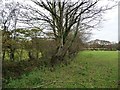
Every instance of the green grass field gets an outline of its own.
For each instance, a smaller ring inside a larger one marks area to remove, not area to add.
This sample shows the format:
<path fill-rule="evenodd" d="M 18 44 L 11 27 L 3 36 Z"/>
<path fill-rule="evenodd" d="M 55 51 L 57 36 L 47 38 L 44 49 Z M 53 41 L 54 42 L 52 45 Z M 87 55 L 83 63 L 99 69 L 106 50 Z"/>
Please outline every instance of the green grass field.
<path fill-rule="evenodd" d="M 118 52 L 116 51 L 82 51 L 84 52 L 80 52 L 69 65 L 65 66 L 60 66 L 56 67 L 56 70 L 52 72 L 50 71 L 49 71 L 47 67 L 41 70 L 36 68 L 35 70 L 27 74 L 22 75 L 21 78 L 13 80 L 14 79 L 10 79 L 9 83 L 4 87 L 13 88 L 13 87 L 20 88 L 115 88 L 117 87 L 118 71 Z"/>

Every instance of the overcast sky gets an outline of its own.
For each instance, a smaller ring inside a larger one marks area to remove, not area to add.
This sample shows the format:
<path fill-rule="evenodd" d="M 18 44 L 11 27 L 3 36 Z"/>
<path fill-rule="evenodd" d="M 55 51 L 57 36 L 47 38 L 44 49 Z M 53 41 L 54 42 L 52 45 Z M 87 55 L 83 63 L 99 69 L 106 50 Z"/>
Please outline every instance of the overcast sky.
<path fill-rule="evenodd" d="M 101 28 L 100 26 L 99 31 L 95 29 L 92 31 L 93 35 L 92 35 L 90 40 L 98 39 L 111 41 L 116 42 L 118 42 L 118 7 L 115 8 L 107 12 L 106 13 L 104 17 L 104 19 L 105 19 L 107 20 L 101 23 Z M 101 5 L 107 3 L 107 0 L 103 0 L 101 3 Z M 14 1 L 19 1 L 24 2 L 29 0 L 16 0 Z M 8 1 L 10 0 L 5 0 Z"/>
<path fill-rule="evenodd" d="M 107 21 L 102 22 L 101 27 L 101 29 L 100 27 L 98 32 L 98 30 L 94 30 L 92 31 L 93 35 L 91 37 L 92 40 L 95 39 L 110 40 L 108 41 L 118 42 L 118 7 L 114 8 L 114 9 L 107 12 L 104 17 L 106 20 Z"/>

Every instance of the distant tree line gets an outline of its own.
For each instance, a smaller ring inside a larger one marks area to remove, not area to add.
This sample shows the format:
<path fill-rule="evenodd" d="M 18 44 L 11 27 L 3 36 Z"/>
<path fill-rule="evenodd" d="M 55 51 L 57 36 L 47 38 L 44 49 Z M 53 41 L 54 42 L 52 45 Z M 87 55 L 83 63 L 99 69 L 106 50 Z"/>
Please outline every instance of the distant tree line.
<path fill-rule="evenodd" d="M 119 50 L 119 43 L 115 42 L 117 43 L 114 43 L 109 41 L 96 39 L 96 40 L 89 41 L 87 44 L 87 48 L 85 49 L 92 50 L 103 50 L 112 51 Z"/>

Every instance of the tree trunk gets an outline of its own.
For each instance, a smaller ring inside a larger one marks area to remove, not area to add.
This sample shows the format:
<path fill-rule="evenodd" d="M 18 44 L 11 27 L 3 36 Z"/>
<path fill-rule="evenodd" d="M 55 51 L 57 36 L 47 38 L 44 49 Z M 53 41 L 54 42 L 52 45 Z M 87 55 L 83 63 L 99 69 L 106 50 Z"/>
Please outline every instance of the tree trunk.
<path fill-rule="evenodd" d="M 55 55 L 52 56 L 52 58 L 51 58 L 51 64 L 53 66 L 59 62 L 63 61 L 66 55 L 66 54 L 70 54 L 68 52 L 74 41 L 77 34 L 75 33 L 75 35 L 72 40 L 68 45 L 65 45 L 67 41 L 64 41 L 63 37 L 59 39 L 59 41 L 60 42 L 58 48 L 56 49 L 56 52 Z M 68 56 L 69 56 L 69 55 Z"/>
<path fill-rule="evenodd" d="M 36 52 L 36 57 L 37 61 L 39 57 L 39 52 L 37 50 Z"/>
<path fill-rule="evenodd" d="M 52 67 L 56 64 L 62 62 L 63 61 L 66 54 L 65 55 L 64 47 L 63 46 L 59 46 L 56 51 L 56 52 L 51 58 L 51 59 L 50 63 Z"/>
<path fill-rule="evenodd" d="M 19 58 L 21 62 L 23 54 L 23 49 L 21 49 L 20 53 L 20 57 Z"/>
<path fill-rule="evenodd" d="M 5 57 L 5 50 L 3 50 L 2 60 L 4 61 Z"/>
<path fill-rule="evenodd" d="M 29 60 L 31 60 L 35 59 L 32 52 L 30 51 L 28 52 Z"/>
<path fill-rule="evenodd" d="M 13 61 L 14 61 L 14 57 L 15 49 L 11 49 L 10 56 L 10 60 Z"/>

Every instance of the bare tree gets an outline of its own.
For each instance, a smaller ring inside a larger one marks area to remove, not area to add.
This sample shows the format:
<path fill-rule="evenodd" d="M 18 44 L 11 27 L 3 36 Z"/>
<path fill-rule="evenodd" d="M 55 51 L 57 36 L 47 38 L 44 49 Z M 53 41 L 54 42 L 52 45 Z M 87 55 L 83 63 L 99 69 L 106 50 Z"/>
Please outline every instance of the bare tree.
<path fill-rule="evenodd" d="M 37 8 L 30 6 L 26 7 L 28 12 L 23 15 L 27 18 L 26 20 L 27 22 L 40 21 L 40 23 L 45 23 L 42 25 L 46 27 L 45 30 L 53 31 L 51 32 L 54 34 L 54 38 L 56 42 L 57 47 L 56 49 L 56 53 L 52 56 L 51 61 L 51 63 L 53 63 L 58 60 L 63 60 L 69 49 L 74 41 L 76 37 L 78 32 L 84 32 L 93 28 L 97 25 L 102 21 L 102 16 L 105 11 L 110 9 L 114 7 L 115 6 L 104 5 L 106 6 L 98 6 L 100 1 L 101 0 L 79 0 L 76 2 L 72 2 L 68 0 L 31 0 Z M 69 37 L 70 32 L 72 32 L 74 33 L 72 38 L 70 42 L 68 39 L 68 35 Z M 44 10 L 43 12 L 41 11 Z M 47 24 L 47 28 L 46 26 Z M 28 14 L 30 15 L 27 15 Z"/>
<path fill-rule="evenodd" d="M 3 42 L 2 42 L 4 46 L 3 47 L 3 51 L 2 60 L 4 60 L 5 56 L 6 47 L 9 47 L 10 51 L 10 60 L 14 60 L 14 56 L 15 48 L 13 44 L 12 44 L 12 40 L 15 40 L 16 35 L 16 31 L 17 19 L 19 12 L 20 7 L 19 9 L 19 3 L 11 2 L 7 3 L 5 3 L 5 6 L 4 4 L 0 12 L 0 22 L 2 30 L 3 38 Z M 11 41 L 9 41 L 10 39 Z"/>

